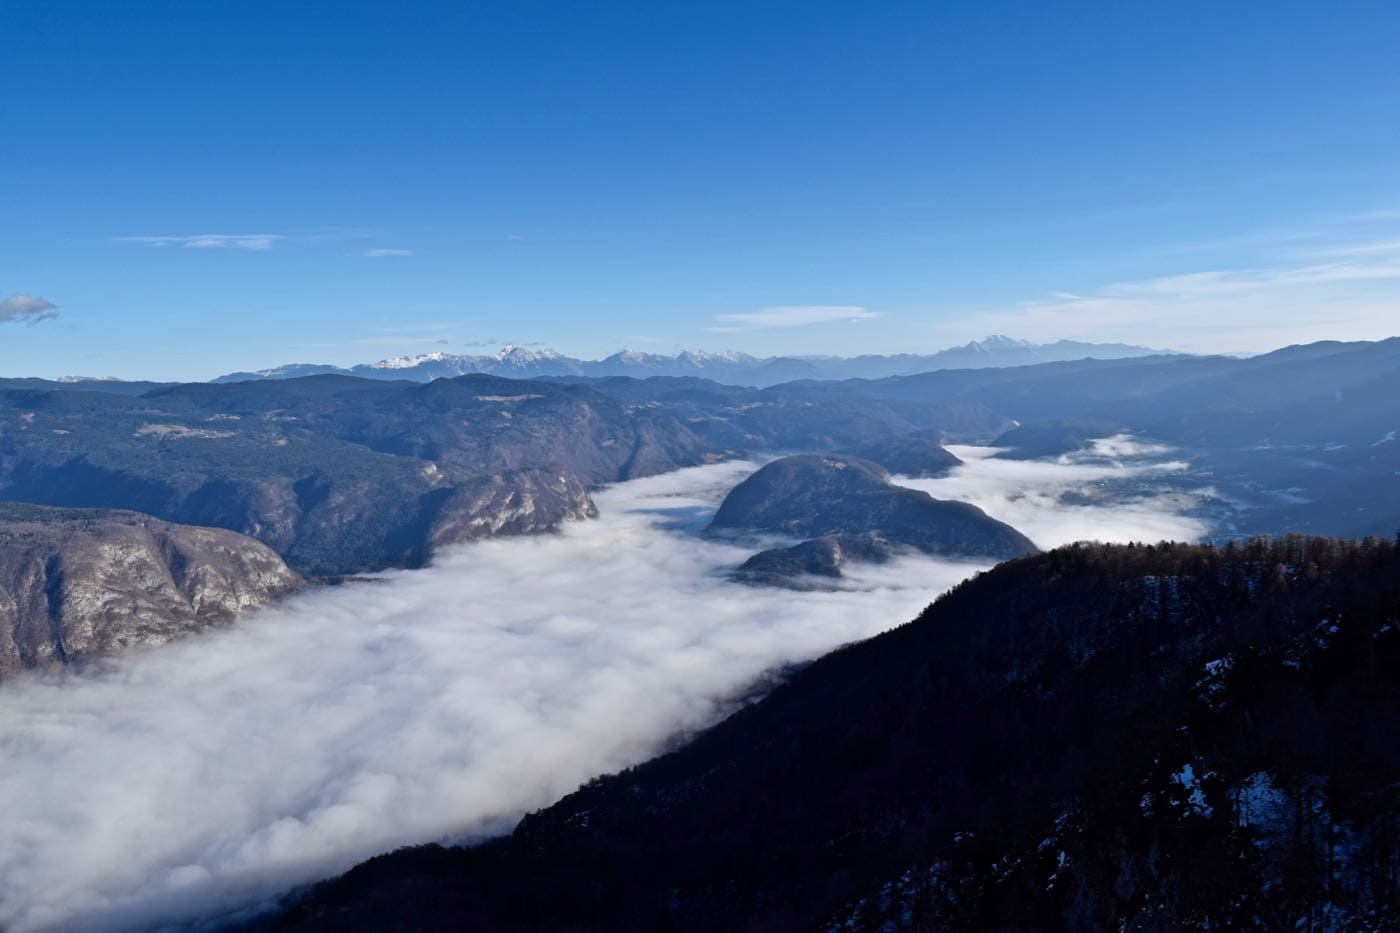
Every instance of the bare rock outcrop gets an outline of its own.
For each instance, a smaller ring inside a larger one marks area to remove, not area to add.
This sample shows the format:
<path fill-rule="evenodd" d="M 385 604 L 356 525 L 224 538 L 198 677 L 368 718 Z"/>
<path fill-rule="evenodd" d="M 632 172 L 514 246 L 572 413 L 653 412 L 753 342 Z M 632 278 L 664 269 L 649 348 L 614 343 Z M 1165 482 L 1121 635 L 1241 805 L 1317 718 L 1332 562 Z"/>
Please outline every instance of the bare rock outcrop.
<path fill-rule="evenodd" d="M 564 522 L 598 517 L 598 510 L 582 480 L 564 470 L 524 469 L 485 476 L 457 487 L 440 509 L 429 533 L 431 549 L 499 535 L 523 535 L 557 530 Z"/>
<path fill-rule="evenodd" d="M 96 509 L 66 509 L 0 502 L 0 678 L 27 669 L 92 660 L 130 647 L 156 645 L 205 628 L 229 623 L 240 611 L 267 603 L 302 586 L 302 580 L 272 550 L 250 538 L 227 530 L 170 524 L 139 513 Z"/>

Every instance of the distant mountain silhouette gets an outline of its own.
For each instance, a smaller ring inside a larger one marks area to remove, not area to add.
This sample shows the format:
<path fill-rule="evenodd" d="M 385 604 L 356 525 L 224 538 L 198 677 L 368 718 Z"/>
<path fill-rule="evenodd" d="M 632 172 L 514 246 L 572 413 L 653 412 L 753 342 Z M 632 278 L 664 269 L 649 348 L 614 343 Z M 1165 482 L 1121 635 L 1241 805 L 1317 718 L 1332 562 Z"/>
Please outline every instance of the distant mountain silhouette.
<path fill-rule="evenodd" d="M 515 378 L 539 376 L 645 377 L 656 376 L 698 376 L 722 383 L 760 387 L 800 379 L 876 378 L 950 368 L 1000 367 L 1085 358 L 1107 359 L 1144 356 L 1162 352 L 1143 347 L 1062 340 L 1043 345 L 998 335 L 930 354 L 869 355 L 853 357 L 756 357 L 733 351 L 717 352 L 685 351 L 673 356 L 624 350 L 600 360 L 580 360 L 549 349 L 534 350 L 508 345 L 494 355 L 457 355 L 440 351 L 341 368 L 322 364 L 290 364 L 254 372 L 237 372 L 218 377 L 215 383 L 290 378 L 331 373 L 369 378 L 426 381 L 478 372 Z"/>

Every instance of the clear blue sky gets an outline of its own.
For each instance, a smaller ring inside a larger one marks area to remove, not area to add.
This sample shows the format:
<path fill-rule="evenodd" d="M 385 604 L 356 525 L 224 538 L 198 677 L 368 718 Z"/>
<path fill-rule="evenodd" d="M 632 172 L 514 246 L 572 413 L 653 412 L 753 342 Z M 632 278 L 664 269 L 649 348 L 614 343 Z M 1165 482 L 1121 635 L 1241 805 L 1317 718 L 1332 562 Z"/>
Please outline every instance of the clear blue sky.
<path fill-rule="evenodd" d="M 697 348 L 804 353 L 928 351 L 995 331 L 1039 339 L 1067 336 L 1211 350 L 1251 350 L 1321 336 L 1372 337 L 1400 331 L 1400 7 L 1393 3 L 669 3 L 526 2 L 374 3 L 5 0 L 0 11 L 5 46 L 0 110 L 0 374 L 193 378 L 293 361 L 350 363 L 430 350 L 477 353 L 499 342 L 544 343 L 576 355 Z"/>

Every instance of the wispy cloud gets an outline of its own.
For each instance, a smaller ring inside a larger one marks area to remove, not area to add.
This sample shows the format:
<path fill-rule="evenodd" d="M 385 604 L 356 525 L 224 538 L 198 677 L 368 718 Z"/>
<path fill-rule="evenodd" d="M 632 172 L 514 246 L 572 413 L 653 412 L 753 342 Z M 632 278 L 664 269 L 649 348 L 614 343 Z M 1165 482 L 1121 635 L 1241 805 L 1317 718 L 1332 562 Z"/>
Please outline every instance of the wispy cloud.
<path fill-rule="evenodd" d="M 1385 239 L 1376 241 L 1356 243 L 1340 246 L 1331 247 L 1321 251 L 1320 255 L 1341 257 L 1375 255 L 1389 255 L 1400 257 L 1400 239 Z"/>
<path fill-rule="evenodd" d="M 722 314 L 714 316 L 716 324 L 707 330 L 719 333 L 801 327 L 836 322 L 850 322 L 873 319 L 879 314 L 857 306 L 837 306 L 805 305 L 773 307 L 753 312 Z"/>
<path fill-rule="evenodd" d="M 413 255 L 414 251 L 410 249 L 398 248 L 369 248 L 361 251 L 361 255 L 368 258 L 405 257 Z"/>
<path fill-rule="evenodd" d="M 198 235 L 162 235 L 126 236 L 115 238 L 119 242 L 155 247 L 178 247 L 194 249 L 231 249 L 253 251 L 266 251 L 289 238 L 280 234 L 200 234 Z"/>
<path fill-rule="evenodd" d="M 305 342 L 294 344 L 295 347 L 307 349 L 334 349 L 353 348 L 382 349 L 417 348 L 428 344 L 437 345 L 450 345 L 450 339 L 444 335 L 418 334 L 406 334 L 399 336 L 377 336 L 331 341 Z"/>
<path fill-rule="evenodd" d="M 1343 220 L 1352 223 L 1366 223 L 1380 221 L 1391 221 L 1400 220 L 1400 207 L 1385 207 L 1355 212 L 1344 216 Z"/>
<path fill-rule="evenodd" d="M 971 329 L 1013 333 L 1032 339 L 1123 339 L 1203 352 L 1224 352 L 1267 349 L 1285 344 L 1322 339 L 1370 339 L 1400 333 L 1400 242 L 1379 241 L 1321 251 L 1296 264 L 1244 269 L 1217 269 L 1120 282 L 1077 292 L 1057 292 L 1047 299 L 1028 301 L 1016 307 L 972 316 Z"/>
<path fill-rule="evenodd" d="M 0 301 L 0 323 L 15 321 L 21 321 L 32 324 L 51 319 L 57 316 L 55 304 L 41 297 L 19 293 L 15 293 Z"/>

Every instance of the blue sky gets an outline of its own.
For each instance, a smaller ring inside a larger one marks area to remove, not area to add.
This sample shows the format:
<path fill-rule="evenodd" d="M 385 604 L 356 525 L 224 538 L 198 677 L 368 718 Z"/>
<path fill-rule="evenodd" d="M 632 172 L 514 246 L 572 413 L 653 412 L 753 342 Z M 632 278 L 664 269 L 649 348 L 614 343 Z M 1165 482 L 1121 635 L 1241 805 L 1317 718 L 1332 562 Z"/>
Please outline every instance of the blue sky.
<path fill-rule="evenodd" d="M 5 50 L 0 99 L 0 374 L 196 378 L 293 361 L 350 363 L 430 350 L 478 353 L 504 342 L 548 344 L 572 355 L 733 348 L 761 354 L 930 351 L 988 333 L 1126 341 L 1206 351 L 1251 351 L 1305 339 L 1377 337 L 1400 332 L 1400 15 L 1394 3 L 542 3 L 120 3 L 11 0 L 0 7 Z"/>

